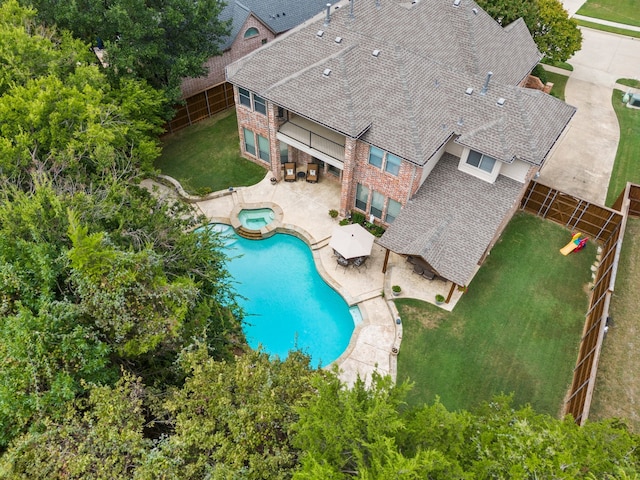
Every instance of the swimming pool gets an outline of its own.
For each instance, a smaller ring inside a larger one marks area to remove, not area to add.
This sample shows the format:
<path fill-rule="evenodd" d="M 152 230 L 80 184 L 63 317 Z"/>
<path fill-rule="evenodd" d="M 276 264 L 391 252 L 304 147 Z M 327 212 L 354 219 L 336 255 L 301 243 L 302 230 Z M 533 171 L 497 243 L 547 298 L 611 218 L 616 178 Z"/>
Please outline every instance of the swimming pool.
<path fill-rule="evenodd" d="M 236 235 L 230 226 L 217 224 L 212 227 L 224 235 L 230 260 L 226 266 L 237 283 L 236 289 L 245 299 L 239 300 L 246 312 L 244 331 L 250 346 L 257 349 L 259 345 L 268 353 L 285 358 L 290 350 L 297 348 L 309 354 L 314 366 L 325 366 L 334 361 L 342 354 L 349 344 L 355 325 L 362 320 L 358 307 L 350 308 L 343 298 L 324 281 L 317 272 L 311 252 L 307 244 L 294 236 L 280 233 L 259 241 L 247 240 Z"/>
<path fill-rule="evenodd" d="M 238 213 L 238 217 L 242 225 L 247 229 L 258 230 L 263 227 L 264 227 L 272 222 L 274 218 L 274 213 L 272 209 L 268 208 L 262 208 L 258 209 L 243 209 Z"/>

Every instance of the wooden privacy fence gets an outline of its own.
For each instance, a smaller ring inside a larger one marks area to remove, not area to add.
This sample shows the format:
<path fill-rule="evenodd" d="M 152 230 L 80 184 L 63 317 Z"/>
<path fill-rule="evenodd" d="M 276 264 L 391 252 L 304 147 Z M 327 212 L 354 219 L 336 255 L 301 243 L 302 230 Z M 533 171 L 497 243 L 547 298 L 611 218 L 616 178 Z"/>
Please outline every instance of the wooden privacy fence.
<path fill-rule="evenodd" d="M 614 205 L 616 210 L 590 203 L 536 182 L 532 181 L 525 192 L 521 204 L 522 209 L 560 224 L 572 230 L 583 233 L 601 244 L 601 252 L 582 335 L 571 388 L 564 406 L 564 413 L 572 415 L 577 423 L 581 425 L 587 420 L 594 390 L 599 357 L 609 312 L 609 307 L 613 291 L 626 223 L 628 215 L 640 216 L 640 186 L 629 183 Z"/>
<path fill-rule="evenodd" d="M 185 99 L 185 104 L 176 107 L 176 113 L 173 119 L 164 126 L 167 133 L 172 133 L 234 106 L 233 86 L 229 83 L 225 82 L 214 86 L 200 93 Z"/>

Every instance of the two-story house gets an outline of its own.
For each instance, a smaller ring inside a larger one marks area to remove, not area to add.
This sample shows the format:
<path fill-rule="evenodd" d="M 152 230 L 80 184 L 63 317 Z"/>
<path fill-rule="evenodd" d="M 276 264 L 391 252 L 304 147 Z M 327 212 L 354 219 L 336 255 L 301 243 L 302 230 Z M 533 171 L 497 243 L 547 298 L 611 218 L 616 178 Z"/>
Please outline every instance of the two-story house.
<path fill-rule="evenodd" d="M 227 80 L 233 84 L 243 156 L 267 166 L 279 178 L 283 162 L 295 162 L 301 169 L 312 163 L 320 165 L 321 181 L 335 181 L 341 184 L 340 212 L 343 216 L 354 209 L 388 228 L 378 243 L 395 253 L 417 257 L 436 275 L 460 285 L 468 285 L 480 263 L 514 211 L 528 181 L 539 170 L 576 110 L 546 93 L 521 87 L 541 57 L 522 19 L 503 28 L 471 0 L 419 0 L 411 2 L 392 0 L 351 0 L 327 7 L 326 11 L 227 67 Z"/>

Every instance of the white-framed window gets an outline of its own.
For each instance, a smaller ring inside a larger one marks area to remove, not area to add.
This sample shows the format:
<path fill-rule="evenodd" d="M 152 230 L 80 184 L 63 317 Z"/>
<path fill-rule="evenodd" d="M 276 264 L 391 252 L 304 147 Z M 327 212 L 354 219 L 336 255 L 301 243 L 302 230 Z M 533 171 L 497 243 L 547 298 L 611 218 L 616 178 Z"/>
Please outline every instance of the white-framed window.
<path fill-rule="evenodd" d="M 370 145 L 369 158 L 369 164 L 381 169 L 395 176 L 399 176 L 400 167 L 402 162 L 401 158 L 372 145 Z"/>
<path fill-rule="evenodd" d="M 266 107 L 266 103 L 265 99 L 254 94 L 253 98 L 254 102 L 254 110 L 264 115 L 266 115 L 267 112 Z"/>
<path fill-rule="evenodd" d="M 243 127 L 243 131 L 245 151 L 255 156 L 256 152 L 255 145 L 255 139 L 253 131 Z"/>
<path fill-rule="evenodd" d="M 367 206 L 369 194 L 369 189 L 365 186 L 359 183 L 358 182 L 356 192 L 355 207 L 363 211 L 367 211 Z"/>
<path fill-rule="evenodd" d="M 385 221 L 388 223 L 392 223 L 399 214 L 401 209 L 401 203 L 396 201 L 392 199 L 389 199 L 386 212 Z"/>
<path fill-rule="evenodd" d="M 369 213 L 378 219 L 382 219 L 382 213 L 384 206 L 385 196 L 379 192 L 373 191 L 370 210 Z"/>
<path fill-rule="evenodd" d="M 371 145 L 369 155 L 369 164 L 370 164 L 381 169 L 384 155 L 384 151 L 378 148 Z"/>
<path fill-rule="evenodd" d="M 241 104 L 250 108 L 252 108 L 251 95 L 251 93 L 246 89 L 239 87 L 239 90 L 238 88 L 240 102 Z"/>
<path fill-rule="evenodd" d="M 259 158 L 263 160 L 268 162 L 270 161 L 269 144 L 268 139 L 258 134 L 257 136 L 258 142 Z"/>
<path fill-rule="evenodd" d="M 259 31 L 258 29 L 254 27 L 250 27 L 245 31 L 244 36 L 245 39 L 251 38 L 256 36 L 259 35 Z"/>
<path fill-rule="evenodd" d="M 267 114 L 266 101 L 265 99 L 253 93 L 248 90 L 238 86 L 238 92 L 239 96 L 240 104 L 252 109 L 257 112 L 265 115 Z"/>
<path fill-rule="evenodd" d="M 496 163 L 496 159 L 493 158 L 475 151 L 471 150 L 468 155 L 466 161 L 467 164 L 491 174 Z"/>
<path fill-rule="evenodd" d="M 401 158 L 394 155 L 390 153 L 387 153 L 386 156 L 385 171 L 395 176 L 398 176 L 400 170 L 400 166 L 402 161 Z"/>

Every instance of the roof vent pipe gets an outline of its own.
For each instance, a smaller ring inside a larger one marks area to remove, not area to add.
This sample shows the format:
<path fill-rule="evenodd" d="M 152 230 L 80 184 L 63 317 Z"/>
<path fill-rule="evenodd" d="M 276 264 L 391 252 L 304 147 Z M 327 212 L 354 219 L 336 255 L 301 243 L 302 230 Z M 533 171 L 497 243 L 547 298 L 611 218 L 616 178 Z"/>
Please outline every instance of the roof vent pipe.
<path fill-rule="evenodd" d="M 332 4 L 328 3 L 326 5 L 326 15 L 325 19 L 324 24 L 325 27 L 329 25 L 330 21 L 330 9 L 331 5 Z"/>
<path fill-rule="evenodd" d="M 481 90 L 480 95 L 485 95 L 487 92 L 490 80 L 493 74 L 492 72 L 488 72 L 487 75 L 484 85 Z"/>

